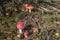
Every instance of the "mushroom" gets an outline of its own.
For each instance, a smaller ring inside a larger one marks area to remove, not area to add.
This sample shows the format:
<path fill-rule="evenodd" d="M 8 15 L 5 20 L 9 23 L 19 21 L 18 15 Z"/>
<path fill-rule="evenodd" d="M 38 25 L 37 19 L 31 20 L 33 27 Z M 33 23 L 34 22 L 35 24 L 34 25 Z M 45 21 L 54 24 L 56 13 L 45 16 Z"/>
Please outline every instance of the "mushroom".
<path fill-rule="evenodd" d="M 30 6 L 25 8 L 29 9 L 30 14 L 31 12 L 31 11 L 34 7 L 30 5 Z"/>
<path fill-rule="evenodd" d="M 20 38 L 20 34 L 18 34 L 17 37 Z"/>
<path fill-rule="evenodd" d="M 33 32 L 35 33 L 38 32 L 38 28 L 33 28 Z"/>
<path fill-rule="evenodd" d="M 24 4 L 24 6 L 26 9 L 25 12 L 29 11 L 28 10 L 26 7 L 30 6 L 28 5 L 30 4 Z"/>
<path fill-rule="evenodd" d="M 17 25 L 17 29 L 18 29 L 21 34 L 22 32 L 22 31 L 25 27 L 23 22 L 17 22 L 16 27 Z"/>
<path fill-rule="evenodd" d="M 26 7 L 26 12 L 28 9 L 31 14 L 31 10 L 34 9 L 34 6 L 27 4 L 23 5 Z"/>
<path fill-rule="evenodd" d="M 24 37 L 27 38 L 29 34 L 29 32 L 27 31 L 24 32 Z"/>

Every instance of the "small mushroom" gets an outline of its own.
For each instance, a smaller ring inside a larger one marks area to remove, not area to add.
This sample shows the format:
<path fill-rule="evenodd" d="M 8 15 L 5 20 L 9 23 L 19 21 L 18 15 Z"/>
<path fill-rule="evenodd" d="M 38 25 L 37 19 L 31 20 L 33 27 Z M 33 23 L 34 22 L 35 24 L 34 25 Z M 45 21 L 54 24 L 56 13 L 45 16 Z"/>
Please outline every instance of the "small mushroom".
<path fill-rule="evenodd" d="M 17 37 L 20 38 L 20 34 L 18 34 Z"/>
<path fill-rule="evenodd" d="M 23 5 L 25 6 L 27 11 L 28 9 L 31 14 L 31 10 L 34 9 L 34 6 L 27 4 Z"/>
<path fill-rule="evenodd" d="M 24 32 L 24 37 L 27 38 L 29 34 L 29 32 L 27 31 Z"/>
<path fill-rule="evenodd" d="M 18 29 L 21 34 L 22 32 L 22 31 L 25 27 L 23 22 L 17 22 L 16 27 L 17 25 L 17 29 Z"/>
<path fill-rule="evenodd" d="M 29 9 L 30 14 L 31 12 L 31 11 L 34 7 L 30 5 L 30 6 L 25 8 Z"/>
<path fill-rule="evenodd" d="M 33 32 L 35 33 L 38 32 L 38 28 L 33 28 Z"/>
<path fill-rule="evenodd" d="M 26 7 L 30 6 L 28 5 L 30 4 L 24 4 L 24 6 L 26 9 L 25 12 L 28 12 L 28 9 Z"/>

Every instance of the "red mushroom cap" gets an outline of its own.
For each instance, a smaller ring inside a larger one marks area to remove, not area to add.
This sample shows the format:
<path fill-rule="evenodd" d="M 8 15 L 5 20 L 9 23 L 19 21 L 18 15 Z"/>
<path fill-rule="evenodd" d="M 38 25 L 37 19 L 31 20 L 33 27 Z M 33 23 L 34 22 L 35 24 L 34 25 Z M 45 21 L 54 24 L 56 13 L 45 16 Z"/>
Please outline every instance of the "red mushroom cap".
<path fill-rule="evenodd" d="M 33 28 L 33 32 L 36 32 L 34 33 L 38 32 L 38 28 Z"/>
<path fill-rule="evenodd" d="M 25 7 L 29 6 L 29 4 L 24 4 Z"/>
<path fill-rule="evenodd" d="M 31 9 L 31 10 L 35 7 L 31 5 L 26 7 L 27 9 Z"/>
<path fill-rule="evenodd" d="M 24 27 L 25 27 L 23 22 L 17 22 L 16 27 L 17 25 L 17 29 L 24 29 Z"/>
<path fill-rule="evenodd" d="M 27 32 L 26 30 L 24 33 L 24 36 L 28 36 L 29 34 L 28 30 Z"/>

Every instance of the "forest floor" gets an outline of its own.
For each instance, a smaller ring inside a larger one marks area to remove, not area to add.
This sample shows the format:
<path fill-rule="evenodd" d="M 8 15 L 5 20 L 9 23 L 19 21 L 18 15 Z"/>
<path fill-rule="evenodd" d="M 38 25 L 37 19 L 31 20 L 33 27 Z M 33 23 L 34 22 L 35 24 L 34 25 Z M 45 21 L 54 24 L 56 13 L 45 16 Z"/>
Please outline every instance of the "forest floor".
<path fill-rule="evenodd" d="M 52 4 L 56 4 L 52 6 L 53 5 L 49 5 L 44 3 L 40 3 L 38 8 L 34 8 L 38 10 L 34 10 L 33 12 L 33 9 L 31 13 L 27 12 L 19 11 L 21 12 L 13 12 L 9 18 L 9 16 L 5 17 L 6 16 L 0 16 L 0 40 L 60 40 L 60 2 L 57 2 Z M 16 26 L 16 22 L 19 22 L 17 21 L 22 21 L 27 25 L 32 25 L 28 27 L 28 29 L 30 32 L 32 28 L 36 27 L 40 30 L 39 31 L 38 33 L 31 33 L 28 37 L 28 38 L 23 37 L 19 38 L 17 38 L 17 31 Z M 57 32 L 57 36 L 56 34 Z M 15 9 L 15 8 L 14 7 L 14 9 Z M 30 29 L 29 30 L 29 28 L 30 28 Z"/>

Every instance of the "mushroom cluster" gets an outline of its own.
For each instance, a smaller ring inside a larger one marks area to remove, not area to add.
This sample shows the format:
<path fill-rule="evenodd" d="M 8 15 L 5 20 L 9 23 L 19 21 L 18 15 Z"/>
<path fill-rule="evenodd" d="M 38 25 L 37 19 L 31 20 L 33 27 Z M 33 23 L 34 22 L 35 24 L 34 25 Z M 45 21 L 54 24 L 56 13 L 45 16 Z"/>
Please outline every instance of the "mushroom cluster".
<path fill-rule="evenodd" d="M 26 39 L 29 36 L 29 33 L 30 33 L 29 30 L 24 30 L 26 27 L 23 22 L 20 21 L 20 22 L 17 22 L 16 26 L 19 32 L 19 34 L 17 35 L 17 37 L 20 37 L 20 34 L 23 34 Z M 38 28 L 35 27 L 35 28 L 32 29 L 33 32 L 36 33 L 38 32 Z M 23 30 L 24 30 L 24 31 Z"/>

